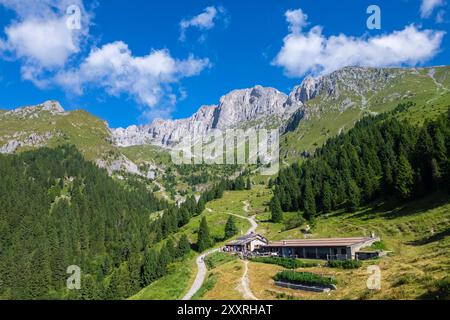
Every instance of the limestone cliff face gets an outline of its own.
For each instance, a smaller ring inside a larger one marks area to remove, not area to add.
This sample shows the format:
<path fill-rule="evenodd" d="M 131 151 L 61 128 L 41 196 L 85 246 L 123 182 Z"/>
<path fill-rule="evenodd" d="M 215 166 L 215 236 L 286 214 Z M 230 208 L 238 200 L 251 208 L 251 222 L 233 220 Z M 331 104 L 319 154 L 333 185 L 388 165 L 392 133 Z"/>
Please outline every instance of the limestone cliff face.
<path fill-rule="evenodd" d="M 289 96 L 289 101 L 303 103 L 319 96 L 324 100 L 336 100 L 342 97 L 342 93 L 350 93 L 353 95 L 364 95 L 370 92 L 381 90 L 388 85 L 390 81 L 407 72 L 414 72 L 414 69 L 378 68 L 346 67 L 329 74 L 315 78 L 309 76 L 304 79 L 303 82 L 292 91 Z"/>
<path fill-rule="evenodd" d="M 112 129 L 114 141 L 120 146 L 127 146 L 143 144 L 153 144 L 169 148 L 183 137 L 195 131 L 200 134 L 206 133 L 212 129 L 226 130 L 232 128 L 244 128 L 279 127 L 283 130 L 293 123 L 292 119 L 298 122 L 305 117 L 309 117 L 311 113 L 319 111 L 308 107 L 307 102 L 318 97 L 325 102 L 333 102 L 329 105 L 342 111 L 356 105 L 361 108 L 365 107 L 367 94 L 385 88 L 392 80 L 406 72 L 416 72 L 414 69 L 376 68 L 346 67 L 327 75 L 316 77 L 307 76 L 299 86 L 295 87 L 291 93 L 287 95 L 273 88 L 258 86 L 251 88 L 232 91 L 221 98 L 218 105 L 203 106 L 190 118 L 178 120 L 156 120 L 151 124 L 143 126 L 131 126 L 125 129 Z"/>
<path fill-rule="evenodd" d="M 146 143 L 169 147 L 181 139 L 181 137 L 189 135 L 194 131 L 199 134 L 207 133 L 212 129 L 217 129 L 224 130 L 234 128 L 243 128 L 247 124 L 252 123 L 252 127 L 263 127 L 272 125 L 275 122 L 280 122 L 286 120 L 297 110 L 298 106 L 289 105 L 285 104 L 288 97 L 284 94 L 273 88 L 266 88 L 259 85 L 249 89 L 235 90 L 222 97 L 218 105 L 207 106 L 203 106 L 190 118 L 178 120 L 163 120 L 159 119 L 154 121 L 149 125 L 141 126 L 131 126 L 125 129 L 121 128 L 112 130 L 114 139 L 119 146 L 127 146 Z"/>

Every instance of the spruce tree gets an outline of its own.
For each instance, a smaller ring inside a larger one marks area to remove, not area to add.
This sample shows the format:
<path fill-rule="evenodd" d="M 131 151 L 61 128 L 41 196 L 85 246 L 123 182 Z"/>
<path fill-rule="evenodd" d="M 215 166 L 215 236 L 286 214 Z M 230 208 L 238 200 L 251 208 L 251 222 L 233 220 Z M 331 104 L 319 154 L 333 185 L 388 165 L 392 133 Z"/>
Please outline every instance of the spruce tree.
<path fill-rule="evenodd" d="M 395 180 L 395 189 L 400 198 L 404 199 L 408 199 L 411 195 L 412 190 L 414 182 L 413 170 L 406 156 L 402 153 L 399 157 Z"/>
<path fill-rule="evenodd" d="M 359 208 L 361 199 L 361 193 L 360 189 L 354 180 L 350 178 L 348 185 L 347 198 L 348 196 L 347 205 L 347 209 L 351 211 L 355 211 Z"/>
<path fill-rule="evenodd" d="M 250 177 L 247 178 L 246 186 L 246 190 L 251 190 L 251 186 L 252 186 Z"/>
<path fill-rule="evenodd" d="M 306 181 L 303 201 L 304 203 L 303 204 L 305 216 L 308 220 L 316 214 L 316 206 L 314 193 L 311 181 L 309 178 Z"/>
<path fill-rule="evenodd" d="M 229 216 L 225 226 L 225 239 L 228 239 L 232 237 L 238 233 L 238 230 L 235 224 L 235 222 L 233 216 Z"/>
<path fill-rule="evenodd" d="M 198 215 L 202 213 L 205 209 L 206 202 L 204 197 L 202 196 L 200 196 L 199 200 L 196 207 L 196 212 L 195 210 L 196 215 Z"/>
<path fill-rule="evenodd" d="M 158 278 L 158 273 L 157 269 L 159 266 L 159 260 L 157 252 L 155 250 L 151 249 L 146 252 L 145 255 L 141 273 L 141 281 L 143 286 L 147 286 L 148 285 L 156 279 Z"/>
<path fill-rule="evenodd" d="M 272 200 L 271 203 L 271 221 L 275 223 L 278 223 L 282 221 L 283 219 L 283 214 L 282 210 L 278 197 L 275 196 Z"/>
<path fill-rule="evenodd" d="M 213 244 L 210 234 L 209 229 L 207 222 L 206 217 L 203 217 L 200 224 L 198 231 L 198 235 L 197 248 L 198 252 L 202 252 L 208 248 Z"/>
<path fill-rule="evenodd" d="M 323 186 L 322 197 L 322 203 L 323 211 L 326 213 L 331 211 L 332 209 L 332 193 L 330 185 L 327 181 L 325 181 Z"/>
<path fill-rule="evenodd" d="M 188 238 L 184 233 L 180 238 L 180 239 L 178 243 L 177 253 L 177 257 L 180 258 L 188 254 L 191 248 Z"/>

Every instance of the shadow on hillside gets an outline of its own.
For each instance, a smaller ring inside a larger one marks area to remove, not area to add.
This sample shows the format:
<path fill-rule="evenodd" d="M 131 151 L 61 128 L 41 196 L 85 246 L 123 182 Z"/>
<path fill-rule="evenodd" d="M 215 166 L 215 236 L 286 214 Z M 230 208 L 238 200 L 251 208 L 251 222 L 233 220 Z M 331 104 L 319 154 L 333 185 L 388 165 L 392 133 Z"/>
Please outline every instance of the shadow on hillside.
<path fill-rule="evenodd" d="M 400 203 L 396 201 L 388 200 L 384 202 L 379 202 L 375 203 L 363 210 L 352 215 L 352 218 L 357 218 L 363 220 L 369 220 L 376 217 L 382 217 L 388 219 L 393 219 L 405 216 L 410 216 L 420 214 L 432 209 L 442 206 L 449 203 L 449 199 L 448 194 L 436 193 L 435 194 L 409 202 L 404 203 Z"/>
<path fill-rule="evenodd" d="M 450 236 L 450 228 L 449 228 L 430 237 L 427 237 L 409 242 L 410 245 L 417 246 L 425 245 L 434 242 L 439 241 L 444 239 L 445 237 Z"/>

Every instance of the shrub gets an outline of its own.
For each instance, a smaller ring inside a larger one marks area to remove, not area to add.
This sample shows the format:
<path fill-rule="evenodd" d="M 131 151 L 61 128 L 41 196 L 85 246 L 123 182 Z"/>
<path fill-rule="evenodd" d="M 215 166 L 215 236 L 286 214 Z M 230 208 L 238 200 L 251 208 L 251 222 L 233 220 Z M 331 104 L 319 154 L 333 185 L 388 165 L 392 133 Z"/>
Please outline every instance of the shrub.
<path fill-rule="evenodd" d="M 392 287 L 399 287 L 404 285 L 409 284 L 414 282 L 416 278 L 414 274 L 407 274 L 397 277 L 396 281 L 392 284 Z"/>
<path fill-rule="evenodd" d="M 305 272 L 297 272 L 290 270 L 285 270 L 278 273 L 274 276 L 274 281 L 281 281 L 290 283 L 295 284 L 307 285 L 318 286 L 330 286 L 336 284 L 336 279 L 329 277 L 324 277 L 313 273 Z"/>
<path fill-rule="evenodd" d="M 285 268 L 290 269 L 303 268 L 314 267 L 318 265 L 316 262 L 304 261 L 297 259 L 293 258 L 273 257 L 257 257 L 252 259 L 253 262 L 257 262 L 269 264 L 273 264 L 281 266 Z"/>
<path fill-rule="evenodd" d="M 372 244 L 371 248 L 375 250 L 385 250 L 387 249 L 386 244 L 382 241 L 377 241 Z"/>
<path fill-rule="evenodd" d="M 448 276 L 441 279 L 437 280 L 432 284 L 432 288 L 429 291 L 429 295 L 428 293 L 429 298 L 440 300 L 449 300 L 450 298 L 450 276 Z"/>
<path fill-rule="evenodd" d="M 331 268 L 351 269 L 356 269 L 361 267 L 362 266 L 362 262 L 357 260 L 332 260 L 327 263 L 327 266 Z"/>

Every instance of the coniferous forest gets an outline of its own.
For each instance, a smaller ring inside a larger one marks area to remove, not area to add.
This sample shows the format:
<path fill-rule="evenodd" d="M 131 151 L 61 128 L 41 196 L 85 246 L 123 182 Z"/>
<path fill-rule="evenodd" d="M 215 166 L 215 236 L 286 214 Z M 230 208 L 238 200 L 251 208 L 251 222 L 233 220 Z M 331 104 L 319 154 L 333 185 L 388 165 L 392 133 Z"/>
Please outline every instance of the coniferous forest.
<path fill-rule="evenodd" d="M 106 171 L 85 160 L 74 146 L 64 146 L 54 149 L 45 148 L 16 155 L 0 155 L 0 297 L 8 299 L 120 299 L 128 297 L 153 281 L 165 275 L 169 263 L 184 256 L 192 248 L 186 236 L 182 236 L 177 243 L 168 236 L 188 222 L 190 218 L 202 212 L 206 202 L 221 196 L 224 189 L 234 187 L 233 183 L 223 182 L 204 193 L 198 202 L 191 196 L 179 207 L 157 199 L 138 181 L 128 180 L 124 185 L 112 179 Z M 72 265 L 81 267 L 83 285 L 81 290 L 66 290 L 67 268 Z M 155 250 L 153 245 L 167 238 L 161 250 Z M 161 211 L 160 218 L 151 219 L 151 215 Z"/>
<path fill-rule="evenodd" d="M 450 191 L 450 111 L 433 121 L 429 121 L 419 128 L 404 121 L 397 120 L 395 115 L 412 107 L 411 102 L 400 105 L 392 111 L 384 114 L 363 118 L 349 131 L 329 140 L 322 148 L 317 149 L 315 155 L 300 164 L 296 163 L 280 171 L 279 175 L 275 182 L 275 189 L 271 204 L 272 212 L 277 213 L 272 219 L 279 219 L 279 205 L 283 211 L 303 211 L 304 218 L 311 219 L 316 215 L 339 209 L 354 211 L 360 207 L 380 198 L 401 202 L 416 199 L 439 190 Z"/>

